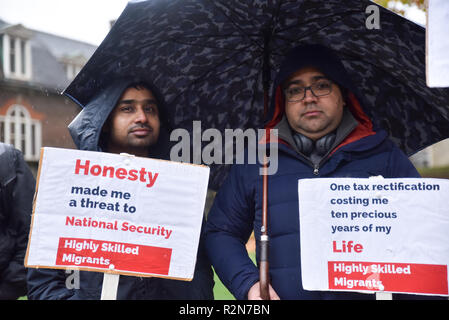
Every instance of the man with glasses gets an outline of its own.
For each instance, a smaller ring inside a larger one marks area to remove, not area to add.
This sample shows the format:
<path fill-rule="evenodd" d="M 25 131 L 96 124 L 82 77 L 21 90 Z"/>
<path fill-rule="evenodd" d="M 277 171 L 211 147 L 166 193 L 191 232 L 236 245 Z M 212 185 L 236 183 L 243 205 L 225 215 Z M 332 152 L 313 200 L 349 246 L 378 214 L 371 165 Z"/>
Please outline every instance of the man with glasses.
<path fill-rule="evenodd" d="M 418 173 L 404 153 L 387 138 L 387 132 L 375 127 L 363 110 L 363 98 L 358 93 L 336 53 L 320 45 L 306 45 L 292 50 L 281 66 L 275 80 L 269 119 L 266 128 L 278 129 L 278 172 L 268 177 L 267 197 L 268 201 L 269 270 L 270 280 L 269 293 L 271 299 L 374 299 L 374 295 L 353 293 L 306 291 L 302 288 L 299 226 L 298 179 L 328 177 L 359 177 L 364 178 L 381 175 L 386 178 L 401 177 L 419 177 Z M 253 230 L 256 240 L 260 239 L 261 229 L 263 188 L 262 177 L 259 173 L 260 164 L 244 164 L 233 166 L 216 198 L 208 217 L 206 232 L 206 247 L 216 272 L 222 281 L 237 299 L 260 299 L 259 271 L 248 256 L 245 246 Z M 256 242 L 257 252 L 260 244 Z"/>
<path fill-rule="evenodd" d="M 303 68 L 291 75 L 283 85 L 284 89 L 285 103 L 285 116 L 284 121 L 287 121 L 293 135 L 298 152 L 309 158 L 313 163 L 314 167 L 318 170 L 320 162 L 324 156 L 331 148 L 335 141 L 336 136 L 335 131 L 340 124 L 344 114 L 344 110 L 345 100 L 339 86 L 330 80 L 319 70 L 312 66 Z"/>

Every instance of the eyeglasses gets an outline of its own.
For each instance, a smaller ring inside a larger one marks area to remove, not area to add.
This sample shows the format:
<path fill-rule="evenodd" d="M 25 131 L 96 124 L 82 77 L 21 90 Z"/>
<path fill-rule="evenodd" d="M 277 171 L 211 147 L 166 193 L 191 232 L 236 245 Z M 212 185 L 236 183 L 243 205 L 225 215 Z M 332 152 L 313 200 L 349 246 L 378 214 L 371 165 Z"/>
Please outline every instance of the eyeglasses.
<path fill-rule="evenodd" d="M 292 84 L 284 90 L 285 95 L 288 102 L 299 102 L 304 99 L 306 95 L 306 91 L 310 89 L 311 93 L 316 97 L 319 97 L 329 95 L 332 91 L 332 81 L 325 79 L 321 79 L 311 85 L 306 87 L 297 85 L 298 84 Z"/>

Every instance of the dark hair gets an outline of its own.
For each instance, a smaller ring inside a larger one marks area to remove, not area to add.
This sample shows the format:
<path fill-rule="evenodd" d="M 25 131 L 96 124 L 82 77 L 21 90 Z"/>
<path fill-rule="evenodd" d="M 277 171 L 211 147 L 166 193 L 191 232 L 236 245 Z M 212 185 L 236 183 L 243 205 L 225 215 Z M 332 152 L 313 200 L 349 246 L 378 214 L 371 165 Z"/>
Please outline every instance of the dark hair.
<path fill-rule="evenodd" d="M 152 92 L 154 90 L 152 90 L 150 85 L 143 81 L 138 81 L 140 82 L 135 82 L 131 83 L 123 90 L 122 95 L 127 89 L 132 88 L 139 90 L 142 88 L 144 88 Z"/>

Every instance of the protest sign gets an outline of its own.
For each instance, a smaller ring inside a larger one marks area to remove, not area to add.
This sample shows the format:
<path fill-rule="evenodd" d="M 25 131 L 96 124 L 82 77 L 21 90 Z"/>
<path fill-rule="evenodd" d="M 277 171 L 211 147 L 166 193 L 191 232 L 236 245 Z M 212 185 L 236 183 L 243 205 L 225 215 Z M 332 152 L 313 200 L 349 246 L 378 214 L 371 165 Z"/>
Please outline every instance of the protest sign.
<path fill-rule="evenodd" d="M 439 179 L 418 179 L 414 178 L 394 179 L 327 178 L 323 179 L 306 179 L 298 181 L 302 279 L 305 290 L 328 290 L 345 291 L 409 293 L 435 295 L 448 295 L 449 233 L 449 180 Z"/>
<path fill-rule="evenodd" d="M 449 87 L 449 58 L 448 54 L 449 50 L 449 38 L 447 35 L 449 16 L 449 1 L 445 0 L 428 0 L 426 3 L 427 8 L 426 45 L 426 75 L 427 85 L 430 87 Z"/>
<path fill-rule="evenodd" d="M 43 148 L 37 180 L 37 190 L 34 204 L 31 230 L 25 263 L 29 267 L 89 270 L 131 275 L 164 277 L 183 280 L 191 280 L 193 276 L 206 196 L 209 173 L 209 167 L 153 159 L 96 152 L 51 148 Z"/>

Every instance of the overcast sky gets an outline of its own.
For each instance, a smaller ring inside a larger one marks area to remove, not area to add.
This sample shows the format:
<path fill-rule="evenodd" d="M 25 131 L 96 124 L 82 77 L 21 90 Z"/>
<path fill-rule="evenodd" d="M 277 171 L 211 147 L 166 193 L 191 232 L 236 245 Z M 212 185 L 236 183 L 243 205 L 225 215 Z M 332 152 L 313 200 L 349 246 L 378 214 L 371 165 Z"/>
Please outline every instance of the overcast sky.
<path fill-rule="evenodd" d="M 0 0 L 0 18 L 12 24 L 20 23 L 29 28 L 87 42 L 98 46 L 107 34 L 110 26 L 109 22 L 119 16 L 127 4 L 128 0 Z M 406 9 L 406 17 L 418 23 L 425 24 L 425 14 L 421 11 L 415 8 L 408 8 L 399 3 L 397 8 Z"/>
<path fill-rule="evenodd" d="M 129 0 L 0 0 L 0 19 L 13 24 L 20 23 L 29 28 L 87 42 L 95 45 L 99 45 L 109 31 L 110 26 L 109 21 L 118 18 Z"/>

